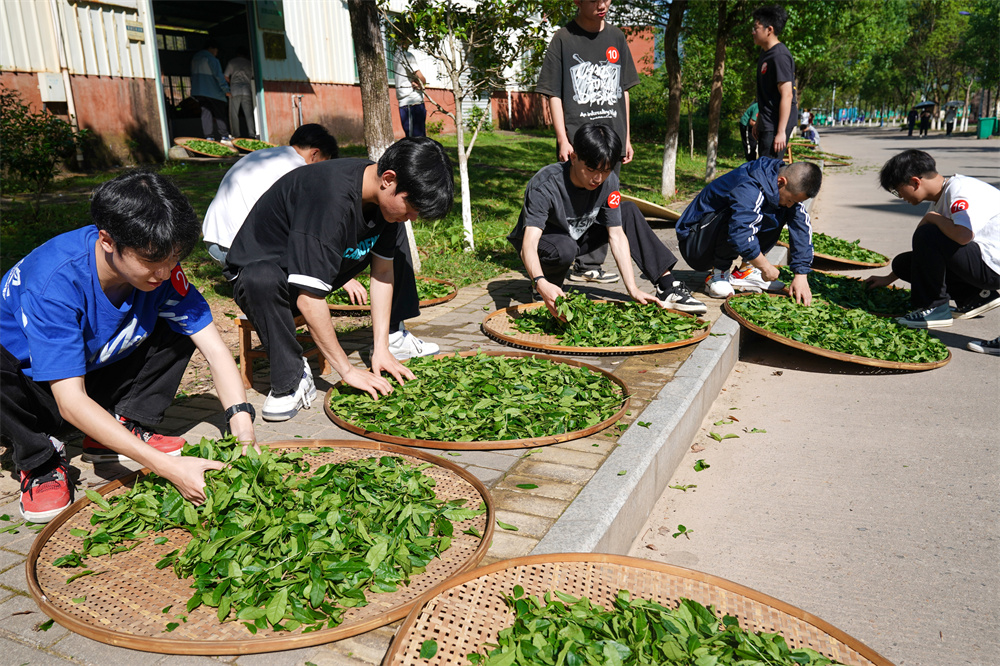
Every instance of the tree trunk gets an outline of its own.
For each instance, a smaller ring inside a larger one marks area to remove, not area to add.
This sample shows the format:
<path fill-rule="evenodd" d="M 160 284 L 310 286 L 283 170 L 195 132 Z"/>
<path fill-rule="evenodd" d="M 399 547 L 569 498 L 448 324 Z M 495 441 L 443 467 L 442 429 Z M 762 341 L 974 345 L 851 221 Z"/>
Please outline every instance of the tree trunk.
<path fill-rule="evenodd" d="M 693 118 L 693 98 L 688 99 L 687 119 L 689 138 L 689 158 L 693 161 L 694 157 L 694 153 L 693 149 L 694 141 Z"/>
<path fill-rule="evenodd" d="M 719 4 L 719 9 L 715 61 L 711 86 L 709 104 L 707 154 L 705 178 L 706 182 L 710 182 L 715 178 L 723 88 L 723 83 L 729 28 L 729 23 L 726 0 L 722 0 Z"/>
<path fill-rule="evenodd" d="M 688 6 L 688 0 L 674 0 L 670 6 L 670 13 L 664 37 L 664 54 L 668 75 L 668 98 L 664 152 L 661 179 L 661 193 L 664 198 L 671 199 L 676 195 L 676 162 L 679 139 L 682 88 L 681 65 L 678 50 L 678 45 L 683 16 Z"/>
<path fill-rule="evenodd" d="M 377 3 L 363 0 L 347 0 L 356 57 L 362 99 L 364 136 L 369 158 L 373 161 L 377 161 L 394 140 L 389 99 L 386 93 L 388 89 L 387 70 Z M 406 220 L 405 229 L 412 257 L 414 271 L 419 273 L 421 268 L 420 258 L 415 241 L 411 223 Z"/>
<path fill-rule="evenodd" d="M 464 116 L 462 107 L 463 91 L 460 75 L 460 68 L 457 60 L 459 56 L 453 35 L 451 37 L 451 45 L 449 57 L 453 58 L 454 66 L 451 73 L 452 88 L 455 105 L 455 117 L 457 150 L 459 163 L 460 182 L 462 205 L 462 217 L 465 241 L 468 251 L 474 250 L 474 237 L 472 224 L 471 199 L 468 165 L 468 153 L 465 147 L 465 135 Z"/>

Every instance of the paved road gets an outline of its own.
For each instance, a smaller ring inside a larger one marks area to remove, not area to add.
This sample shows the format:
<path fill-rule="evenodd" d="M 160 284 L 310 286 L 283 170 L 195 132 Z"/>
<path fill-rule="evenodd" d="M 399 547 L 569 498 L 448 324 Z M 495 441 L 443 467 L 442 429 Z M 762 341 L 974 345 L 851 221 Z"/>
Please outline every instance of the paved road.
<path fill-rule="evenodd" d="M 695 441 L 706 450 L 688 454 L 670 484 L 698 484 L 688 492 L 667 489 L 631 554 L 694 568 L 737 581 L 810 611 L 864 642 L 899 666 L 994 666 L 1000 662 L 1000 519 L 1000 359 L 965 351 L 969 339 L 991 338 L 1000 333 L 1000 310 L 936 333 L 954 352 L 950 365 L 929 372 L 900 375 L 824 360 L 751 335 L 744 343 L 741 359 Z M 1000 142 L 959 138 L 908 139 L 899 132 L 839 129 L 823 133 L 823 149 L 857 156 L 853 167 L 829 169 L 814 211 L 815 230 L 837 235 L 890 255 L 908 248 L 911 230 L 923 212 L 876 189 L 877 168 L 894 153 L 914 145 L 932 152 L 943 174 L 964 173 L 1000 186 Z M 680 523 L 695 531 L 689 539 L 670 537 Z M 736 433 L 740 438 L 714 442 L 707 432 Z M 712 467 L 696 474 L 691 466 L 703 457 Z M 740 422 L 723 427 L 712 423 L 734 414 Z M 767 434 L 747 434 L 742 428 L 764 428 Z"/>

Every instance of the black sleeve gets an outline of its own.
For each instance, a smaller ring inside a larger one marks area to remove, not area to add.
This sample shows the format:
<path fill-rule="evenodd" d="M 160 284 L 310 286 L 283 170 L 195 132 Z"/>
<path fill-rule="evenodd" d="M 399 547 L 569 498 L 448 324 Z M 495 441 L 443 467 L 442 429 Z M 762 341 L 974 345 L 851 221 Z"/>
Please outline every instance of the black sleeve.
<path fill-rule="evenodd" d="M 789 51 L 786 49 L 775 54 L 774 62 L 775 70 L 775 79 L 777 83 L 786 82 L 794 82 L 794 61 Z"/>
<path fill-rule="evenodd" d="M 386 223 L 386 224 L 372 250 L 372 254 L 391 261 L 395 255 L 397 243 L 399 242 L 399 234 L 406 234 L 404 223 Z"/>
<path fill-rule="evenodd" d="M 536 92 L 552 97 L 563 97 L 562 42 L 558 31 L 551 41 L 546 51 L 535 89 Z"/>
<path fill-rule="evenodd" d="M 640 80 L 631 53 L 627 40 L 623 34 L 622 59 L 622 72 L 621 86 L 624 92 L 639 84 Z"/>

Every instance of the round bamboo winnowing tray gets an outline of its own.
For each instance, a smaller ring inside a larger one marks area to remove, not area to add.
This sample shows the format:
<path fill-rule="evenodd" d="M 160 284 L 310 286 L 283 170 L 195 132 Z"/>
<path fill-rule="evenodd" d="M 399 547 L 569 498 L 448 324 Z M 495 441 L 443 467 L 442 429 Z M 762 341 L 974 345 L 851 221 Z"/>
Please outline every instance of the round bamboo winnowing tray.
<path fill-rule="evenodd" d="M 299 442 L 274 442 L 267 445 L 279 449 L 334 447 L 334 451 L 306 457 L 313 469 L 325 464 L 385 455 L 399 456 L 412 464 L 433 463 L 423 473 L 436 479 L 435 493 L 440 500 L 467 499 L 466 507 L 475 508 L 485 503 L 487 512 L 466 521 L 456 522 L 451 547 L 429 563 L 425 572 L 411 577 L 409 585 L 391 593 L 367 592 L 368 605 L 347 610 L 339 626 L 309 633 L 275 631 L 269 627 L 252 636 L 239 621 L 218 622 L 215 609 L 203 606 L 187 614 L 184 606 L 192 594 L 191 581 L 176 579 L 172 566 L 158 571 L 154 565 L 167 553 L 190 542 L 188 533 L 179 529 L 169 530 L 170 542 L 154 546 L 152 533 L 130 552 L 88 559 L 85 566 L 101 575 L 89 575 L 66 584 L 66 579 L 81 569 L 54 567 L 51 562 L 81 545 L 81 539 L 68 534 L 72 528 L 89 529 L 93 506 L 87 498 L 80 499 L 49 523 L 31 547 L 26 566 L 29 589 L 42 611 L 68 629 L 104 643 L 140 650 L 170 654 L 201 655 L 231 655 L 270 652 L 322 644 L 372 630 L 405 616 L 423 593 L 443 581 L 476 566 L 484 556 L 492 539 L 495 511 L 489 492 L 479 480 L 455 464 L 427 453 L 374 442 L 318 440 Z M 97 491 L 108 497 L 126 492 L 139 473 L 105 486 Z M 462 533 L 473 526 L 483 535 L 481 539 Z M 180 625 L 170 633 L 164 630 L 170 621 Z M 161 613 L 165 606 L 173 606 L 170 613 Z M 184 613 L 186 622 L 173 617 Z M 71 600 L 86 597 L 80 604 Z"/>
<path fill-rule="evenodd" d="M 796 341 L 756 325 L 734 311 L 728 300 L 743 297 L 740 295 L 729 296 L 723 306 L 724 311 L 742 326 L 769 339 L 784 345 L 823 357 L 874 367 L 897 370 L 918 371 L 935 369 L 943 366 L 951 360 L 952 356 L 950 349 L 947 357 L 941 361 L 914 363 L 908 363 L 870 358 L 826 349 Z M 776 298 L 787 298 L 781 294 L 767 294 Z"/>
<path fill-rule="evenodd" d="M 583 355 L 620 355 L 658 352 L 698 343 L 709 335 L 712 324 L 698 331 L 690 338 L 667 343 L 643 345 L 608 347 L 584 347 L 560 345 L 556 336 L 537 334 L 527 334 L 519 332 L 514 326 L 514 320 L 524 312 L 541 307 L 546 307 L 544 303 L 531 303 L 507 307 L 487 315 L 482 324 L 482 329 L 487 336 L 498 341 L 518 348 L 564 354 Z M 695 316 L 687 313 L 671 311 L 677 315 L 695 318 Z M 612 301 L 594 301 L 598 303 L 614 302 Z"/>
<path fill-rule="evenodd" d="M 420 280 L 442 284 L 449 286 L 452 291 L 444 296 L 436 298 L 423 300 L 419 301 L 418 306 L 422 308 L 428 307 L 444 303 L 454 299 L 457 295 L 458 290 L 455 284 L 451 282 L 434 278 L 417 276 L 415 280 Z M 367 312 L 371 310 L 371 305 L 337 304 L 328 303 L 328 308 L 332 311 L 350 311 L 352 312 L 363 311 Z"/>
<path fill-rule="evenodd" d="M 503 561 L 465 573 L 438 586 L 426 595 L 422 603 L 414 607 L 398 630 L 383 662 L 383 666 L 435 666 L 467 664 L 466 654 L 478 651 L 485 652 L 484 643 L 496 643 L 499 631 L 513 623 L 513 615 L 505 605 L 502 596 L 511 594 L 515 585 L 523 586 L 525 593 L 540 596 L 552 589 L 577 597 L 585 597 L 608 608 L 619 590 L 628 590 L 634 598 L 650 599 L 668 607 L 676 607 L 681 597 L 716 607 L 717 615 L 734 615 L 745 630 L 780 633 L 792 648 L 808 647 L 850 666 L 893 666 L 890 662 L 859 641 L 807 612 L 751 589 L 718 577 L 679 567 L 623 556 L 586 553 L 530 556 Z M 421 645 L 426 640 L 436 640 L 439 649 L 433 658 L 419 658 Z"/>
<path fill-rule="evenodd" d="M 890 263 L 887 257 L 885 261 L 878 263 L 856 261 L 826 254 L 814 252 L 814 257 L 847 265 L 863 267 L 874 267 L 872 268 L 884 267 Z M 779 240 L 777 244 L 783 247 L 790 248 L 789 244 Z"/>
<path fill-rule="evenodd" d="M 250 153 L 256 150 L 264 150 L 262 149 L 277 147 L 277 144 L 262 141 L 245 137 L 240 137 L 233 140 L 233 146 L 242 153 Z M 258 141 L 261 143 L 267 144 L 265 148 L 251 149 L 243 147 L 237 142 L 241 141 Z"/>
<path fill-rule="evenodd" d="M 239 155 L 239 151 L 234 148 L 216 141 L 212 141 L 208 139 L 204 139 L 197 137 L 176 137 L 173 142 L 191 153 L 202 156 L 220 159 L 230 157 L 235 157 Z M 222 147 L 230 153 L 226 155 L 215 155 L 210 153 L 202 152 L 188 146 L 188 142 L 196 140 L 199 141 L 207 141 Z"/>
<path fill-rule="evenodd" d="M 629 406 L 631 392 L 623 380 L 606 371 L 589 364 L 570 359 L 557 358 L 541 354 L 512 351 L 470 351 L 457 354 L 463 357 L 474 356 L 478 354 L 516 358 L 529 357 L 587 369 L 594 373 L 602 375 L 621 388 L 622 394 L 622 405 L 616 413 L 607 419 L 586 429 L 540 437 L 508 440 L 463 442 L 419 439 L 402 437 L 368 430 L 338 417 L 330 405 L 332 389 L 326 394 L 324 408 L 329 418 L 341 428 L 368 438 L 401 445 L 444 450 L 488 450 L 530 448 L 587 437 L 608 428 L 623 417 Z M 437 354 L 431 358 L 438 359 L 454 356 L 454 353 Z M 343 386 L 342 381 L 336 386 Z"/>
<path fill-rule="evenodd" d="M 863 282 L 863 279 L 820 270 L 813 268 L 813 272 L 829 275 L 833 277 L 845 278 L 859 282 Z M 884 312 L 879 312 L 865 309 L 868 313 L 884 318 L 896 318 L 904 315 L 911 310 L 899 314 L 895 314 Z M 910 291 L 903 288 L 891 286 L 885 288 L 898 292 L 908 292 Z M 785 296 L 789 296 L 789 288 L 785 286 L 779 293 Z M 844 306 L 831 300 L 829 302 L 840 307 L 847 309 L 853 309 L 848 306 Z"/>

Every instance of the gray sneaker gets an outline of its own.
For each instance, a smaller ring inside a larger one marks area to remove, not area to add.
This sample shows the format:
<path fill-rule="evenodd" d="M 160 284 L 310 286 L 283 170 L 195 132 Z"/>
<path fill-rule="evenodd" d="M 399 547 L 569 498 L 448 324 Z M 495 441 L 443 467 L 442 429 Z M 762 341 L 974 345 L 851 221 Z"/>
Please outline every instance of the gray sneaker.
<path fill-rule="evenodd" d="M 967 319 L 976 317 L 1000 306 L 1000 293 L 994 290 L 982 290 L 976 298 L 951 308 L 953 319 Z"/>
<path fill-rule="evenodd" d="M 620 277 L 618 274 L 604 271 L 602 268 L 587 270 L 580 270 L 574 269 L 570 271 L 569 278 L 571 281 L 582 282 L 592 282 L 604 284 L 615 283 L 619 281 Z"/>
<path fill-rule="evenodd" d="M 950 308 L 946 303 L 935 308 L 926 308 L 915 310 L 904 316 L 896 319 L 898 324 L 911 328 L 922 328 L 926 329 L 947 327 L 952 325 L 953 319 Z"/>
<path fill-rule="evenodd" d="M 974 352 L 1000 356 L 1000 336 L 991 340 L 986 340 L 972 341 L 967 344 L 967 348 Z"/>

